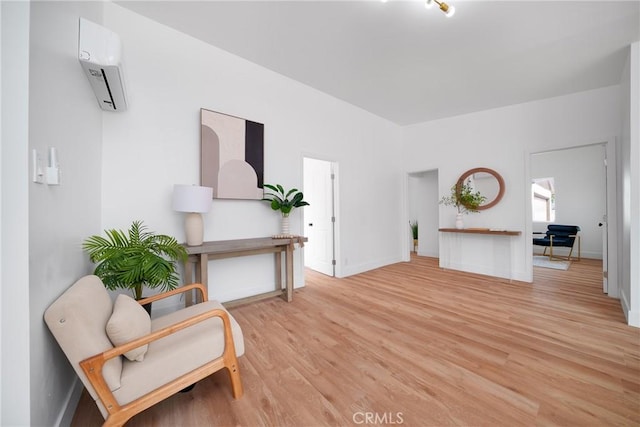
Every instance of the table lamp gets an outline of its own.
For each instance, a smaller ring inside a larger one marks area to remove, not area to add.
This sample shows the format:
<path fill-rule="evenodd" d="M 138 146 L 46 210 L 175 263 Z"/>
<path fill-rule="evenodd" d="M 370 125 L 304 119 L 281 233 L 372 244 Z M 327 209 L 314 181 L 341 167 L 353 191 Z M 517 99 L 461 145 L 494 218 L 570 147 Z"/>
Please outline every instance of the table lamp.
<path fill-rule="evenodd" d="M 185 220 L 186 242 L 188 246 L 197 246 L 202 245 L 204 233 L 203 219 L 201 214 L 209 211 L 212 204 L 213 189 L 209 187 L 205 187 L 193 185 L 183 185 L 175 184 L 173 192 L 173 210 L 187 213 Z"/>

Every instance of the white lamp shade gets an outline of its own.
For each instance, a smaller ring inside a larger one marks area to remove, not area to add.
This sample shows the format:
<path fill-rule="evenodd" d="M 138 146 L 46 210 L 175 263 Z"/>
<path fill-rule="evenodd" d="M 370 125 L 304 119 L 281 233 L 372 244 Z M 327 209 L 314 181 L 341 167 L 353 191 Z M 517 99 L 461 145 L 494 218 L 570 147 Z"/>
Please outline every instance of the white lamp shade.
<path fill-rule="evenodd" d="M 191 185 L 183 185 L 175 184 L 173 192 L 173 210 L 180 212 L 185 212 L 204 213 L 209 211 L 212 203 L 213 189 L 210 187 L 206 187 Z"/>

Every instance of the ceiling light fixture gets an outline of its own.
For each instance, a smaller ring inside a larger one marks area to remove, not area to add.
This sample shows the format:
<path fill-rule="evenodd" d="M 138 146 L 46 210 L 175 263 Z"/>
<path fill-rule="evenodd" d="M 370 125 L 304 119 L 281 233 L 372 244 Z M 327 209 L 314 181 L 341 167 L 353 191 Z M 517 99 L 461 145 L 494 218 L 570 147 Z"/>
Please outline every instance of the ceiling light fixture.
<path fill-rule="evenodd" d="M 453 7 L 449 5 L 443 1 L 435 0 L 426 0 L 425 3 L 425 7 L 427 8 L 431 8 L 435 2 L 438 6 L 439 6 L 440 10 L 444 12 L 447 17 L 450 17 L 454 15 L 455 11 L 454 5 Z"/>

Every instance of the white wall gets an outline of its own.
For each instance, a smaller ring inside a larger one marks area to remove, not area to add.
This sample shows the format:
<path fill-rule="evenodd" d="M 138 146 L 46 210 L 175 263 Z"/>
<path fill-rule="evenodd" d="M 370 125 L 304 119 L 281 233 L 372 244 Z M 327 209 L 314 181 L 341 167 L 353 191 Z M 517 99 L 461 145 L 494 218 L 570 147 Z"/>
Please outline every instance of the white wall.
<path fill-rule="evenodd" d="M 474 167 L 487 167 L 495 170 L 503 176 L 506 186 L 504 197 L 499 204 L 478 214 L 470 214 L 465 217 L 465 227 L 482 227 L 517 230 L 523 234 L 515 239 L 513 256 L 514 278 L 518 280 L 532 281 L 531 250 L 531 226 L 528 222 L 526 208 L 529 195 L 528 171 L 529 153 L 589 144 L 607 141 L 619 131 L 620 110 L 617 85 L 601 89 L 501 108 L 424 123 L 404 128 L 404 158 L 403 165 L 406 170 L 420 170 L 439 169 L 440 195 L 448 194 L 450 188 L 462 173 Z M 494 261 L 486 251 L 478 250 L 474 259 L 467 260 L 469 270 L 481 272 L 475 266 L 494 266 Z M 451 208 L 440 206 L 440 227 L 454 227 L 455 211 Z"/>
<path fill-rule="evenodd" d="M 556 206 L 556 217 L 553 223 L 558 224 L 578 225 L 581 229 L 581 255 L 586 258 L 602 259 L 603 240 L 602 231 L 598 224 L 606 213 L 606 177 L 604 164 L 605 152 L 605 147 L 601 145 L 572 148 L 535 154 L 531 156 L 531 177 L 536 178 L 553 177 L 555 182 Z M 546 232 L 548 222 L 533 222 L 533 231 Z M 558 255 L 568 254 L 568 249 L 558 249 Z M 533 247 L 537 254 L 542 251 L 542 247 Z M 577 242 L 574 249 L 574 256 L 577 256 Z"/>
<path fill-rule="evenodd" d="M 171 211 L 170 200 L 173 183 L 199 183 L 199 110 L 205 108 L 265 123 L 265 183 L 281 183 L 284 187 L 302 186 L 302 155 L 332 159 L 340 164 L 339 211 L 337 217 L 340 233 L 337 275 L 343 276 L 398 261 L 400 257 L 399 207 L 401 200 L 400 154 L 394 147 L 401 135 L 397 126 L 345 103 L 113 4 L 105 4 L 105 26 L 118 33 L 122 40 L 131 108 L 124 113 L 105 116 L 103 148 L 103 228 L 125 228 L 135 219 L 142 219 L 151 229 L 184 239 L 182 214 Z M 271 235 L 279 231 L 279 216 L 262 201 L 214 200 L 212 212 L 205 214 L 205 240 L 236 239 Z M 273 256 L 263 256 L 211 261 L 209 278 L 211 297 L 225 301 L 273 289 Z M 296 250 L 295 286 L 303 285 L 302 251 Z M 292 232 L 302 234 L 301 214 L 294 211 L 291 217 Z M 380 195 L 385 195 L 385 203 L 380 203 Z"/>
<path fill-rule="evenodd" d="M 0 171 L 1 175 L 0 204 L 1 227 L 0 268 L 0 378 L 1 383 L 0 426 L 30 426 L 29 363 L 29 280 L 28 213 L 29 209 L 27 155 L 28 148 L 29 92 L 28 82 L 29 70 L 29 2 L 0 2 L 1 26 L 1 122 Z"/>
<path fill-rule="evenodd" d="M 628 320 L 630 325 L 640 327 L 640 200 L 640 42 L 636 42 L 631 45 L 630 60 L 630 132 L 631 179 L 629 184 L 632 188 L 630 201 L 631 209 L 631 221 L 629 233 L 631 237 L 630 248 L 630 290 Z"/>
<path fill-rule="evenodd" d="M 47 147 L 57 147 L 61 173 L 61 185 L 53 186 L 29 182 L 29 302 L 30 332 L 30 376 L 21 380 L 30 382 L 31 410 L 31 425 L 41 426 L 69 422 L 73 412 L 60 412 L 70 403 L 69 411 L 73 411 L 78 395 L 73 395 L 76 376 L 43 321 L 43 314 L 49 304 L 77 279 L 93 270 L 81 248 L 81 242 L 86 236 L 100 232 L 101 190 L 101 153 L 102 113 L 77 60 L 78 18 L 82 16 L 97 22 L 101 22 L 102 6 L 99 2 L 31 2 L 29 87 L 29 148 L 35 148 L 47 159 Z"/>
<path fill-rule="evenodd" d="M 640 261 L 640 204 L 640 41 L 631 45 L 628 58 L 621 81 L 621 124 L 619 153 L 618 160 L 618 180 L 621 184 L 618 193 L 620 209 L 618 218 L 621 225 L 621 231 L 618 236 L 618 248 L 621 255 L 619 260 L 620 294 L 621 303 L 629 324 L 640 327 Z"/>
<path fill-rule="evenodd" d="M 75 404 L 72 394 L 75 376 L 42 322 L 43 311 L 58 294 L 91 268 L 78 245 L 87 235 L 100 232 L 105 227 L 127 227 L 132 219 L 142 218 L 156 230 L 182 236 L 182 217 L 170 211 L 170 187 L 177 182 L 198 182 L 199 107 L 205 107 L 263 122 L 266 126 L 267 180 L 289 185 L 301 183 L 302 153 L 340 161 L 339 264 L 343 276 L 399 260 L 406 221 L 400 213 L 402 178 L 400 171 L 440 169 L 440 193 L 444 195 L 461 172 L 479 164 L 499 170 L 507 181 L 507 194 L 499 206 L 467 220 L 467 226 L 497 225 L 523 229 L 526 237 L 518 240 L 518 270 L 525 276 L 528 234 L 523 219 L 527 152 L 597 142 L 619 132 L 620 107 L 615 87 L 416 125 L 404 130 L 405 158 L 401 161 L 397 147 L 402 132 L 394 125 L 316 91 L 112 5 L 90 2 L 1 2 L 2 52 L 1 240 L 0 341 L 1 402 L 0 425 L 65 425 Z M 78 16 L 100 22 L 105 7 L 105 25 L 122 34 L 133 109 L 123 114 L 102 113 L 97 109 L 93 95 L 76 59 Z M 629 148 L 630 162 L 626 193 L 630 219 L 623 232 L 633 235 L 629 243 L 632 258 L 622 267 L 631 269 L 629 291 L 630 323 L 640 314 L 638 299 L 639 152 L 638 133 L 638 43 L 632 53 Z M 207 239 L 235 238 L 269 234 L 278 229 L 278 216 L 258 202 L 214 201 L 214 211 L 207 215 Z M 239 259 L 216 264 L 216 283 L 239 285 L 243 293 L 269 275 L 270 260 Z M 51 145 L 58 147 L 62 170 L 62 185 L 54 188 L 28 182 L 28 153 L 30 146 L 42 150 Z M 452 210 L 440 207 L 440 226 L 453 225 Z M 301 229 L 299 214 L 293 218 L 293 228 Z"/>

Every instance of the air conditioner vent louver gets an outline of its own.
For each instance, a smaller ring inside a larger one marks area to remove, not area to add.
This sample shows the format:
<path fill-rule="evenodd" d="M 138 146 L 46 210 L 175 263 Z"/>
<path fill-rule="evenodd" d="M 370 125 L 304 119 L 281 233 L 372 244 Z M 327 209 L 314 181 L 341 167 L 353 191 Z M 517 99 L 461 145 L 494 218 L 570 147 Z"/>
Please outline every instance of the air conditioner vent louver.
<path fill-rule="evenodd" d="M 113 32 L 99 25 L 80 17 L 79 31 L 78 57 L 97 99 L 99 107 L 108 111 L 123 111 L 127 109 L 128 103 L 124 80 L 124 75 L 121 60 L 121 44 L 119 36 Z"/>

